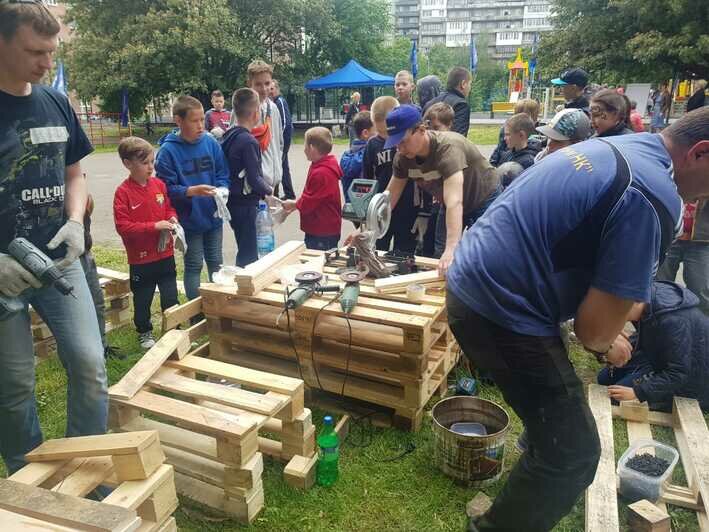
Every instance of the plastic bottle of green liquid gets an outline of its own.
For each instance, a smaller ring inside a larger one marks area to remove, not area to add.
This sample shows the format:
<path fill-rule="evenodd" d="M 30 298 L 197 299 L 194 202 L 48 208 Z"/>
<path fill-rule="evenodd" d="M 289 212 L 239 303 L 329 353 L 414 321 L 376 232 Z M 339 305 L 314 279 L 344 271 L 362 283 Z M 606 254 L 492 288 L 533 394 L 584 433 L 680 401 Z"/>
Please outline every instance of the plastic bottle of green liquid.
<path fill-rule="evenodd" d="M 316 477 L 318 484 L 322 486 L 330 486 L 334 484 L 338 477 L 339 445 L 339 438 L 334 429 L 334 424 L 332 416 L 324 416 L 324 424 L 317 438 L 319 450 L 319 459 L 317 464 Z"/>

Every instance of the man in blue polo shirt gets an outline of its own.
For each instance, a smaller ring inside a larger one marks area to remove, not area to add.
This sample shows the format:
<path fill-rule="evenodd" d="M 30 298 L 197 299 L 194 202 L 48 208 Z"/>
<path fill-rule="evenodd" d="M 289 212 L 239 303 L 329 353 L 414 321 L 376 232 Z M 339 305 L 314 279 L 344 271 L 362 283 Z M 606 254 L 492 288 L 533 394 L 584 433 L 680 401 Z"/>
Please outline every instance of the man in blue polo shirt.
<path fill-rule="evenodd" d="M 582 385 L 569 361 L 559 333 L 559 323 L 575 316 L 575 332 L 581 344 L 601 361 L 620 367 L 630 358 L 630 345 L 620 333 L 634 302 L 649 302 L 652 277 L 681 224 L 682 199 L 689 201 L 709 194 L 709 108 L 688 114 L 658 135 L 642 134 L 592 140 L 564 148 L 531 167 L 502 194 L 464 236 L 458 246 L 448 274 L 448 322 L 465 353 L 478 368 L 491 374 L 508 402 L 522 420 L 528 433 L 529 449 L 521 457 L 489 512 L 468 526 L 474 531 L 510 530 L 549 531 L 572 507 L 581 492 L 593 481 L 600 453 L 599 439 Z"/>

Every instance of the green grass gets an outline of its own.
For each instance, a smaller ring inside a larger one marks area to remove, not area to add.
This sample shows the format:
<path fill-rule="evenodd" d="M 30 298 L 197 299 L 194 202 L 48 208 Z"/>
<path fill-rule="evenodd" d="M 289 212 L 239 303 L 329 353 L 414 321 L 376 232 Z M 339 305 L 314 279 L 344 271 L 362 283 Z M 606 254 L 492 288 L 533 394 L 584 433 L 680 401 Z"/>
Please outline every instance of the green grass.
<path fill-rule="evenodd" d="M 465 529 L 465 503 L 475 495 L 476 490 L 459 486 L 439 472 L 432 461 L 433 441 L 430 417 L 425 415 L 422 430 L 416 434 L 403 433 L 394 429 L 371 428 L 371 443 L 365 447 L 356 447 L 347 442 L 341 447 L 340 478 L 332 488 L 315 487 L 307 492 L 295 490 L 282 481 L 282 465 L 267 458 L 264 476 L 266 507 L 249 530 L 266 532 L 315 531 L 369 532 L 460 531 Z M 64 372 L 57 358 L 53 357 L 37 366 L 37 391 L 39 415 L 45 438 L 63 437 L 64 432 L 66 405 L 66 381 Z M 180 530 L 206 532 L 247 529 L 234 521 L 208 517 L 202 510 L 183 499 L 176 515 Z M 109 333 L 109 343 L 128 355 L 126 360 L 108 360 L 109 383 L 116 383 L 141 356 L 136 334 L 131 326 Z M 483 491 L 493 498 L 504 484 L 507 473 L 520 456 L 513 445 L 522 428 L 519 420 L 512 414 L 511 429 L 507 438 L 505 473 L 499 482 Z M 594 359 L 572 344 L 571 358 L 583 382 L 592 382 L 599 368 Z M 105 267 L 123 271 L 127 270 L 123 251 L 95 246 L 94 253 L 98 263 Z M 584 504 L 582 496 L 572 511 L 554 529 L 558 532 L 578 532 L 584 530 Z M 689 532 L 698 530 L 696 519 L 692 512 L 670 507 L 674 530 Z M 621 422 L 614 423 L 616 459 L 627 446 L 627 436 Z M 480 395 L 501 404 L 505 403 L 498 390 L 492 387 L 483 387 Z M 415 451 L 389 463 L 388 458 L 398 455 L 410 442 L 416 446 Z M 659 430 L 654 434 L 658 439 L 672 443 L 672 432 Z M 314 408 L 314 422 L 320 427 L 324 412 Z M 621 530 L 625 530 L 625 506 L 621 503 Z M 680 483 L 683 473 L 679 466 L 673 480 Z M 178 275 L 182 277 L 182 265 L 178 263 Z"/>

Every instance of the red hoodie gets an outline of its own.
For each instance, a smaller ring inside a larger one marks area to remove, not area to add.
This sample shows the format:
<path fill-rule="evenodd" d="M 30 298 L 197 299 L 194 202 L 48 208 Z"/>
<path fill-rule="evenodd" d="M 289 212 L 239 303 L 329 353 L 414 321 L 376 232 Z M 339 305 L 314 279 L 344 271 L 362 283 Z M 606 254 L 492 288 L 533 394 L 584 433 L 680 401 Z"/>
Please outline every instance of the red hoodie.
<path fill-rule="evenodd" d="M 129 264 L 142 264 L 154 262 L 170 257 L 174 254 L 172 239 L 168 239 L 168 245 L 164 252 L 158 252 L 158 245 L 161 232 L 155 229 L 155 223 L 162 220 L 168 220 L 173 217 L 177 218 L 177 214 L 170 203 L 164 182 L 159 179 L 151 177 L 144 187 L 129 177 L 116 189 L 114 200 L 114 218 L 116 229 L 124 243 L 128 257 Z"/>
<path fill-rule="evenodd" d="M 315 236 L 327 236 L 340 235 L 341 229 L 341 198 L 339 181 L 343 174 L 337 160 L 331 153 L 317 161 L 312 163 L 309 169 L 304 191 L 295 204 L 300 213 L 301 221 L 300 228 L 307 234 Z"/>

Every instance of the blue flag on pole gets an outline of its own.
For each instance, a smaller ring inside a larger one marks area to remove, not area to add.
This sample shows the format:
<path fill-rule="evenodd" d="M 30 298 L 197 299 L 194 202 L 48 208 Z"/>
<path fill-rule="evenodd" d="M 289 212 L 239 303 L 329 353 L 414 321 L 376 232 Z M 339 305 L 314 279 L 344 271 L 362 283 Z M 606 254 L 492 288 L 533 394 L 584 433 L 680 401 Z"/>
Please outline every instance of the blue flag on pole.
<path fill-rule="evenodd" d="M 536 68 L 537 58 L 537 47 L 539 35 L 538 33 L 535 33 L 532 46 L 531 58 L 529 62 L 529 78 L 533 83 Z"/>
<path fill-rule="evenodd" d="M 412 39 L 412 46 L 410 55 L 411 71 L 414 78 L 416 78 L 418 73 L 417 45 L 415 39 Z"/>
<path fill-rule="evenodd" d="M 128 127 L 129 119 L 129 108 L 128 91 L 124 88 L 121 93 L 121 106 L 120 119 L 122 127 Z"/>
<path fill-rule="evenodd" d="M 66 80 L 65 75 L 64 66 L 62 61 L 58 61 L 57 64 L 56 74 L 51 86 L 53 88 L 66 96 L 67 95 L 66 86 Z"/>
<path fill-rule="evenodd" d="M 478 62 L 478 56 L 475 42 L 475 38 L 471 36 L 470 47 L 470 68 L 471 72 L 475 73 L 477 68 Z"/>

